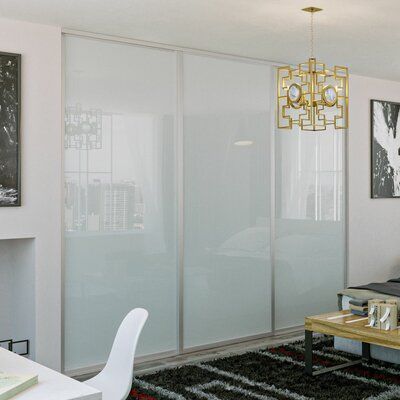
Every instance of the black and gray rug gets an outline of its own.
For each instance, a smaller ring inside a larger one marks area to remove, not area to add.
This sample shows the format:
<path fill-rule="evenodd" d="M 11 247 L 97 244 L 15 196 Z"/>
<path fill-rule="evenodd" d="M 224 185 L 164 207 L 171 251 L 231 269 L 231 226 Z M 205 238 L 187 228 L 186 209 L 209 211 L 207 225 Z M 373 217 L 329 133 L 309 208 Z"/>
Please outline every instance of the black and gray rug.
<path fill-rule="evenodd" d="M 162 371 L 157 373 L 140 377 L 134 380 L 130 400 L 236 400 L 240 399 L 259 400 L 329 400 L 391 400 L 400 399 L 400 366 L 374 361 L 368 365 L 362 364 L 316 377 L 309 377 L 304 374 L 304 342 L 297 342 L 292 344 L 247 353 Z M 315 340 L 314 360 L 317 368 L 339 364 L 354 358 L 345 353 L 334 350 L 332 339 L 320 338 Z"/>

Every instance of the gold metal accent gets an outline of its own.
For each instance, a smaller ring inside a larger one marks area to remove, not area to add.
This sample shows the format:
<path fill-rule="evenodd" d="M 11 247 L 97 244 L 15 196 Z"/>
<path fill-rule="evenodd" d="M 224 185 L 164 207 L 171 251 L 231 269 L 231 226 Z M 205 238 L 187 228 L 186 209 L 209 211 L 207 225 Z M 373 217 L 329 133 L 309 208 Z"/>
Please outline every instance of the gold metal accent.
<path fill-rule="evenodd" d="M 348 125 L 348 68 L 335 65 L 332 69 L 327 68 L 325 64 L 317 61 L 315 58 L 310 58 L 307 62 L 301 63 L 296 67 L 286 66 L 277 68 L 277 91 L 278 129 L 292 129 L 294 125 L 298 125 L 301 130 L 312 131 L 326 130 L 327 126 L 331 125 L 336 129 L 347 129 Z M 288 98 L 288 93 L 289 87 L 294 83 L 298 84 L 302 89 L 302 98 L 301 105 L 291 103 Z M 333 86 L 336 89 L 337 99 L 334 105 L 330 106 L 323 97 L 323 89 L 329 86 Z"/>
<path fill-rule="evenodd" d="M 312 55 L 307 62 L 301 63 L 296 66 L 289 66 L 278 67 L 277 72 L 277 124 L 279 129 L 291 129 L 297 124 L 302 131 L 321 131 L 326 130 L 328 126 L 332 126 L 336 129 L 347 129 L 349 116 L 349 75 L 347 67 L 339 66 L 327 67 L 325 63 L 319 62 Z M 289 97 L 289 88 L 294 85 L 299 86 L 301 95 L 297 101 L 291 101 Z M 336 99 L 333 103 L 327 99 L 326 91 L 331 88 L 335 89 Z M 310 12 L 312 17 L 314 13 L 322 10 L 316 7 L 307 7 L 304 11 Z M 311 18 L 311 55 L 313 52 L 313 24 Z"/>
<path fill-rule="evenodd" d="M 307 7 L 303 9 L 301 10 L 303 11 L 313 13 L 318 12 L 324 10 L 322 9 L 317 7 L 309 6 L 311 7 Z"/>

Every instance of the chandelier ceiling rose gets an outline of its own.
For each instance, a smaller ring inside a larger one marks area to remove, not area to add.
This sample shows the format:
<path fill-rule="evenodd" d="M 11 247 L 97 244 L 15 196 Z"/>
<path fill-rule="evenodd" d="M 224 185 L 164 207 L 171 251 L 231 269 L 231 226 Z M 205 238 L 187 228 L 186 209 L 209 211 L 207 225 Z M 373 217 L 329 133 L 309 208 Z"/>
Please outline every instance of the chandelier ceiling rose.
<path fill-rule="evenodd" d="M 307 7 L 302 9 L 302 11 L 313 13 L 318 12 L 323 10 L 323 9 L 316 7 L 314 7 L 310 6 L 312 7 Z"/>
<path fill-rule="evenodd" d="M 326 130 L 330 124 L 336 129 L 348 129 L 348 67 L 340 66 L 327 67 L 325 63 L 318 61 L 314 55 L 314 14 L 323 10 L 320 8 L 311 6 L 301 10 L 310 13 L 310 56 L 308 61 L 299 64 L 295 67 L 289 65 L 278 68 L 277 83 L 278 129 L 292 129 L 294 125 L 298 125 L 301 130 L 312 131 Z"/>

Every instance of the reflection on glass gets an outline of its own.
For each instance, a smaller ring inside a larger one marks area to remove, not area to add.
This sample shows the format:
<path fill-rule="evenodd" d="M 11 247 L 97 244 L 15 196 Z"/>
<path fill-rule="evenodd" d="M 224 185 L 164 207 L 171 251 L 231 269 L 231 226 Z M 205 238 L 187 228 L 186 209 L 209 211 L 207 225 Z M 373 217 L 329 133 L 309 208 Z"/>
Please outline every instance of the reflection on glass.
<path fill-rule="evenodd" d="M 150 316 L 139 344 L 138 355 L 176 350 L 177 326 L 176 272 L 177 268 L 176 245 L 175 143 L 174 130 L 176 95 L 176 58 L 175 53 L 82 38 L 66 37 L 65 175 L 65 369 L 70 370 L 102 363 L 106 359 L 118 326 L 125 314 L 133 308 L 141 306 L 149 310 Z"/>
<path fill-rule="evenodd" d="M 113 113 L 105 113 L 100 110 L 82 110 L 81 105 L 66 108 L 65 148 L 67 153 L 78 160 L 77 171 L 66 171 L 65 227 L 67 231 L 115 232 L 144 229 L 144 202 L 142 185 L 132 180 L 120 180 L 113 173 L 113 163 L 111 162 L 107 171 L 96 171 L 94 163 L 99 157 L 100 150 L 107 159 L 112 160 L 113 153 L 116 149 L 112 147 L 122 134 L 117 132 L 118 137 L 114 137 L 113 128 L 114 121 L 118 121 L 118 116 L 113 117 Z M 107 163 L 100 168 L 106 170 Z M 83 179 L 88 185 L 82 185 Z M 127 136 L 126 141 L 133 140 Z"/>
<path fill-rule="evenodd" d="M 185 163 L 184 302 L 184 344 L 186 348 L 268 332 L 271 328 L 270 301 L 269 202 L 270 185 L 269 176 L 269 125 L 270 67 L 190 55 L 184 57 L 184 153 Z"/>
<path fill-rule="evenodd" d="M 329 130 L 323 133 L 315 133 L 278 131 L 276 135 L 276 250 L 275 255 L 276 275 L 276 329 L 285 328 L 304 324 L 304 316 L 323 313 L 337 308 L 336 292 L 343 288 L 345 252 L 344 197 L 343 179 L 344 175 L 343 159 L 344 155 L 344 133 Z"/>

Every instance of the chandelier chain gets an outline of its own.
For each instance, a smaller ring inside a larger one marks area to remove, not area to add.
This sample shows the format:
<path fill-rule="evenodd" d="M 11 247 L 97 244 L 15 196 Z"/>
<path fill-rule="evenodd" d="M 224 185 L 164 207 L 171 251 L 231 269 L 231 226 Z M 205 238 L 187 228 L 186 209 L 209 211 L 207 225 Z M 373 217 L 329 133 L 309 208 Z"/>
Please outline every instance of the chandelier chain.
<path fill-rule="evenodd" d="M 312 11 L 310 14 L 310 57 L 313 58 L 314 56 L 314 14 Z"/>

